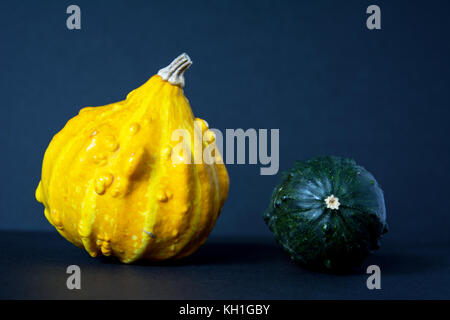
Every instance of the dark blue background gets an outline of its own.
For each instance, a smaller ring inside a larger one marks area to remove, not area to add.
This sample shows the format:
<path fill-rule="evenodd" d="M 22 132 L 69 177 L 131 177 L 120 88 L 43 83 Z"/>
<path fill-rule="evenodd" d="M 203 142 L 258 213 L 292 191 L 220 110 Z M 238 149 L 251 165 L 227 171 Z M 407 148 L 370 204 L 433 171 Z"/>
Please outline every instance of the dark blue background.
<path fill-rule="evenodd" d="M 34 192 L 39 180 L 42 158 L 51 138 L 81 107 L 102 105 L 124 99 L 127 93 L 141 84 L 180 53 L 186 51 L 195 62 L 187 74 L 185 92 L 196 115 L 207 120 L 213 128 L 280 128 L 280 170 L 289 168 L 295 160 L 323 154 L 331 154 L 352 157 L 374 174 L 384 189 L 390 228 L 388 238 L 409 241 L 448 243 L 450 222 L 449 203 L 449 119 L 450 49 L 448 17 L 450 6 L 447 1 L 106 1 L 4 1 L 0 2 L 1 71 L 0 166 L 0 229 L 52 230 L 44 217 L 42 205 L 35 201 Z M 228 165 L 232 190 L 212 235 L 270 235 L 261 218 L 279 176 L 259 176 L 259 165 Z M 71 31 L 66 28 L 66 7 L 72 3 L 80 5 L 82 13 L 82 31 Z M 366 7 L 376 2 L 382 9 L 382 30 L 371 31 L 366 28 Z"/>

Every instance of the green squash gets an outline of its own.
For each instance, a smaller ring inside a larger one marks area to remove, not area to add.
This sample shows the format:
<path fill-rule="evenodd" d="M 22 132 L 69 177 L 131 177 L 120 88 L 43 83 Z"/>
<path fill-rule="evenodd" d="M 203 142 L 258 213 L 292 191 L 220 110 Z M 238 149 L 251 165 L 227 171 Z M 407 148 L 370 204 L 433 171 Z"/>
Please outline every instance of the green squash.
<path fill-rule="evenodd" d="M 360 266 L 364 260 L 371 251 L 379 248 L 379 241 L 383 233 L 387 232 L 386 213 L 383 192 L 373 176 L 366 170 L 350 159 L 329 156 L 303 161 L 297 161 L 291 170 L 282 174 L 282 181 L 275 189 L 268 209 L 263 216 L 265 222 L 274 234 L 276 240 L 288 253 L 292 259 L 312 269 L 334 271 L 348 271 Z"/>

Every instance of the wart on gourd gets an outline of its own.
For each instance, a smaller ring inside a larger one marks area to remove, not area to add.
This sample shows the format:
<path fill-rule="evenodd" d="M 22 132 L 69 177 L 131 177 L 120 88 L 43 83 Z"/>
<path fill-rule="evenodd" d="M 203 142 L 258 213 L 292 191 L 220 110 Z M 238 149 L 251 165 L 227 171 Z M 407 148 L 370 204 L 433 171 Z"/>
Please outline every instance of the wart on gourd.
<path fill-rule="evenodd" d="M 117 256 L 122 262 L 129 263 L 141 258 L 156 260 L 184 257 L 194 252 L 206 239 L 213 227 L 228 194 L 229 181 L 227 172 L 222 160 L 209 164 L 172 163 L 172 149 L 178 142 L 170 140 L 172 131 L 181 128 L 193 134 L 195 122 L 203 120 L 194 117 L 188 101 L 183 94 L 184 73 L 193 62 L 186 54 L 182 54 L 142 85 L 128 94 L 126 100 L 100 107 L 83 108 L 52 140 L 45 154 L 42 169 L 42 178 L 36 191 L 36 199 L 44 204 L 46 217 L 62 236 L 76 245 L 87 250 L 92 257 L 99 254 Z M 214 145 L 213 134 L 207 142 Z"/>

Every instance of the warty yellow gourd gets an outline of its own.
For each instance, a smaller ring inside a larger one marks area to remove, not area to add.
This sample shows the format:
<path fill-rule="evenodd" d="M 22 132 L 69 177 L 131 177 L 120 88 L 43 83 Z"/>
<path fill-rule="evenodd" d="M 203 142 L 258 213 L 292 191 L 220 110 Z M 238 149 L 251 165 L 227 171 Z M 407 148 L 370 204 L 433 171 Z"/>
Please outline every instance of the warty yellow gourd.
<path fill-rule="evenodd" d="M 129 93 L 125 100 L 100 107 L 89 107 L 81 109 L 78 115 L 68 121 L 64 128 L 53 137 L 45 153 L 42 168 L 41 180 L 36 191 L 36 199 L 45 205 L 45 216 L 62 236 L 94 257 L 100 254 L 117 257 L 121 262 L 130 263 L 139 259 L 160 260 L 186 257 L 202 245 L 211 231 L 228 194 L 229 180 L 226 168 L 217 149 L 213 152 L 214 163 L 194 163 L 194 142 L 199 143 L 202 150 L 215 143 L 213 134 L 205 121 L 194 117 L 188 101 L 183 92 L 184 72 L 192 63 L 187 54 L 182 54 L 167 67 L 162 69 L 141 86 Z M 174 148 L 180 141 L 172 141 L 172 132 L 180 129 L 186 130 L 193 139 L 185 144 L 193 152 L 174 155 Z M 175 156 L 185 161 L 176 163 L 172 160 Z M 206 141 L 192 141 L 207 135 Z"/>

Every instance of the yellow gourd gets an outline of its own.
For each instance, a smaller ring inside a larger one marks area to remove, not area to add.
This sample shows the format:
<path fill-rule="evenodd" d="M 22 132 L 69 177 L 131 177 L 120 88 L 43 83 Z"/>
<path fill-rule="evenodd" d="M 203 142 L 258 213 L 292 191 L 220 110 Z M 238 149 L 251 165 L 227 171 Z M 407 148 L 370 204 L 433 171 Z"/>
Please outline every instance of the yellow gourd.
<path fill-rule="evenodd" d="M 44 155 L 41 180 L 36 191 L 36 199 L 45 205 L 45 216 L 62 236 L 94 257 L 100 254 L 116 256 L 121 262 L 130 263 L 142 258 L 156 261 L 171 258 L 182 258 L 192 253 L 203 244 L 213 227 L 228 194 L 229 178 L 219 152 L 215 147 L 214 135 L 205 121 L 194 117 L 188 101 L 183 92 L 184 80 L 183 72 L 193 63 L 186 54 L 182 54 L 167 67 L 162 69 L 144 84 L 127 95 L 126 100 L 99 107 L 89 107 L 81 109 L 78 115 L 68 121 L 64 128 L 54 136 Z M 174 141 L 171 133 L 181 128 L 190 134 L 192 140 L 184 143 L 190 153 L 180 152 L 175 148 L 181 141 Z M 213 147 L 213 163 L 204 161 L 194 162 L 194 146 L 197 142 L 202 152 L 208 147 Z"/>

